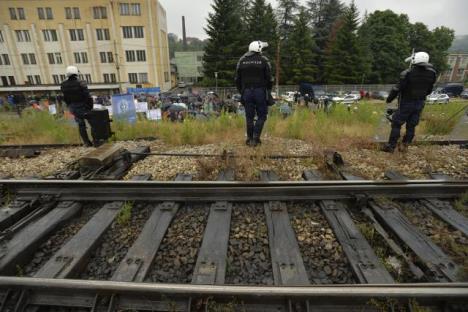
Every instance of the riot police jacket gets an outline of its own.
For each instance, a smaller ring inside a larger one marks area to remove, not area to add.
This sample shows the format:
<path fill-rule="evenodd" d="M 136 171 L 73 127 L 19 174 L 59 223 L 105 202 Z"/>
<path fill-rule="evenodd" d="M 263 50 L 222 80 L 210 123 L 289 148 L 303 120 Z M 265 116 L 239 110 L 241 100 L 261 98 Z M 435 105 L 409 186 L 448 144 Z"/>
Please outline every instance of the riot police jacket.
<path fill-rule="evenodd" d="M 427 63 L 415 64 L 409 69 L 402 72 L 400 76 L 400 81 L 392 89 L 387 99 L 388 104 L 400 94 L 402 101 L 423 100 L 432 92 L 434 84 L 436 81 L 436 72 L 431 64 Z"/>
<path fill-rule="evenodd" d="M 76 75 L 72 75 L 66 80 L 62 82 L 61 87 L 64 97 L 64 99 L 67 105 L 82 105 L 87 106 L 89 102 L 90 96 L 87 85 L 84 81 L 80 81 Z"/>
<path fill-rule="evenodd" d="M 241 57 L 237 65 L 236 74 L 236 85 L 239 92 L 241 93 L 247 88 L 265 88 L 271 91 L 272 84 L 271 66 L 268 59 L 260 53 L 253 52 L 249 52 Z"/>

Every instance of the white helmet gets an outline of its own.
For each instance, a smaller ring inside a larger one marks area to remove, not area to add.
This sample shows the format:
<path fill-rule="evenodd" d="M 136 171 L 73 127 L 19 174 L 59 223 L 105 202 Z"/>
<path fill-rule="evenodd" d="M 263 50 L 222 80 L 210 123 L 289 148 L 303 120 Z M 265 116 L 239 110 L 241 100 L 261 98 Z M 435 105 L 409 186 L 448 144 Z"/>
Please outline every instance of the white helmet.
<path fill-rule="evenodd" d="M 428 63 L 430 58 L 428 53 L 424 52 L 418 52 L 413 55 L 414 56 L 409 57 L 405 60 L 406 62 L 410 61 L 412 65 L 413 64 Z"/>
<path fill-rule="evenodd" d="M 69 77 L 73 75 L 78 75 L 79 73 L 78 68 L 75 66 L 68 66 L 66 69 L 66 73 L 67 77 Z"/>
<path fill-rule="evenodd" d="M 259 53 L 263 51 L 261 50 L 268 47 L 268 43 L 260 41 L 254 41 L 250 43 L 249 47 L 249 51 L 251 52 L 255 52 Z"/>

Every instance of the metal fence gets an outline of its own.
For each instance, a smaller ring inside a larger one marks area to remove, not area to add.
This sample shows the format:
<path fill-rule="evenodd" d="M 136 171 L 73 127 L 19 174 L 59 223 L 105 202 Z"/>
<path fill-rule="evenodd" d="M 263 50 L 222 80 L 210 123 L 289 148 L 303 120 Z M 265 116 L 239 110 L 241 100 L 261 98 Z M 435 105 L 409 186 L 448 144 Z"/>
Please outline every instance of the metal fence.
<path fill-rule="evenodd" d="M 385 91 L 389 92 L 394 85 L 392 84 L 372 84 L 366 85 L 357 84 L 353 85 L 314 85 L 314 89 L 318 89 L 323 90 L 328 93 L 330 92 L 343 94 L 352 91 L 356 91 L 363 90 L 367 92 Z M 192 90 L 196 92 L 204 93 L 212 91 L 217 93 L 223 99 L 230 95 L 238 93 L 237 89 L 234 87 L 219 87 L 217 88 L 213 87 L 209 88 L 205 87 L 192 87 Z M 279 95 L 292 91 L 299 91 L 299 85 L 284 85 L 279 87 Z M 273 91 L 276 92 L 275 88 L 274 86 Z"/>

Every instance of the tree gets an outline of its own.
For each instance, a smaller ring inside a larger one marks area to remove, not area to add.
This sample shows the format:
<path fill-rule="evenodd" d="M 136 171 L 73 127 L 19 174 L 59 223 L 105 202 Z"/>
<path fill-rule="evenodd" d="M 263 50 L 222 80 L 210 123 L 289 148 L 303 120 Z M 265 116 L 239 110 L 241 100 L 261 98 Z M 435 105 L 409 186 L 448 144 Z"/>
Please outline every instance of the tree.
<path fill-rule="evenodd" d="M 407 15 L 402 14 L 398 15 L 389 9 L 385 11 L 376 11 L 369 15 L 367 19 L 362 25 L 359 33 L 362 38 L 366 40 L 371 54 L 372 67 L 370 75 L 373 83 L 394 83 L 399 77 L 400 72 L 409 65 L 403 61 L 410 55 L 411 51 L 408 38 L 409 38 L 410 24 Z"/>
<path fill-rule="evenodd" d="M 250 42 L 257 40 L 266 42 L 270 45 L 265 51 L 265 55 L 274 63 L 275 59 L 276 45 L 278 40 L 277 27 L 277 22 L 271 5 L 266 3 L 265 0 L 253 0 L 247 18 L 247 26 L 246 28 L 249 41 Z"/>
<path fill-rule="evenodd" d="M 208 36 L 207 44 L 205 48 L 204 60 L 204 78 L 203 83 L 206 85 L 215 85 L 215 72 L 218 72 L 218 85 L 223 86 L 232 86 L 234 82 L 235 71 L 238 60 L 246 50 L 246 39 L 242 31 L 243 27 L 240 15 L 239 2 L 231 0 L 214 0 L 212 6 L 213 12 L 209 14 L 207 21 L 208 24 L 205 30 Z"/>
<path fill-rule="evenodd" d="M 364 53 L 357 35 L 359 19 L 359 13 L 353 0 L 350 5 L 346 10 L 339 24 L 336 34 L 330 43 L 330 47 L 325 58 L 325 78 L 327 83 L 332 84 L 353 84 L 361 82 L 365 74 L 366 67 L 364 66 L 365 60 L 363 60 Z"/>
<path fill-rule="evenodd" d="M 309 24 L 310 17 L 307 11 L 304 7 L 300 7 L 299 11 L 295 19 L 289 36 L 286 42 L 284 55 L 287 55 L 288 59 L 288 63 L 283 63 L 283 81 L 287 84 L 297 84 L 301 82 L 314 82 L 317 71 L 317 68 L 314 62 L 316 47 Z"/>
<path fill-rule="evenodd" d="M 323 82 L 324 78 L 324 59 L 330 37 L 332 30 L 336 25 L 344 11 L 344 4 L 339 0 L 308 0 L 308 7 L 311 17 L 314 36 L 317 48 L 317 56 L 315 61 L 318 67 L 317 81 Z"/>
<path fill-rule="evenodd" d="M 432 40 L 434 43 L 434 50 L 432 50 L 430 54 L 431 56 L 431 62 L 435 68 L 438 73 L 442 73 L 448 69 L 447 56 L 448 58 L 448 51 L 451 46 L 453 42 L 455 37 L 453 30 L 443 26 L 435 28 L 432 32 Z"/>

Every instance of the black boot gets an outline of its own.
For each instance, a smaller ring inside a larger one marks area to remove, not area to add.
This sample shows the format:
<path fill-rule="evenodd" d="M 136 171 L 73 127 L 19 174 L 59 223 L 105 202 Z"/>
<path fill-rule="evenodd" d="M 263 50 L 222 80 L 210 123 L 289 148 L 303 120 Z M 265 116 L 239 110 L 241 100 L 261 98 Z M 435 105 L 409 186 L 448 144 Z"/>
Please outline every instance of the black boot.
<path fill-rule="evenodd" d="M 262 144 L 262 143 L 259 137 L 254 137 L 253 142 L 254 140 L 254 146 L 257 146 Z"/>
<path fill-rule="evenodd" d="M 395 147 L 390 145 L 391 144 L 387 144 L 381 148 L 381 151 L 389 153 L 393 153 L 395 149 Z"/>

